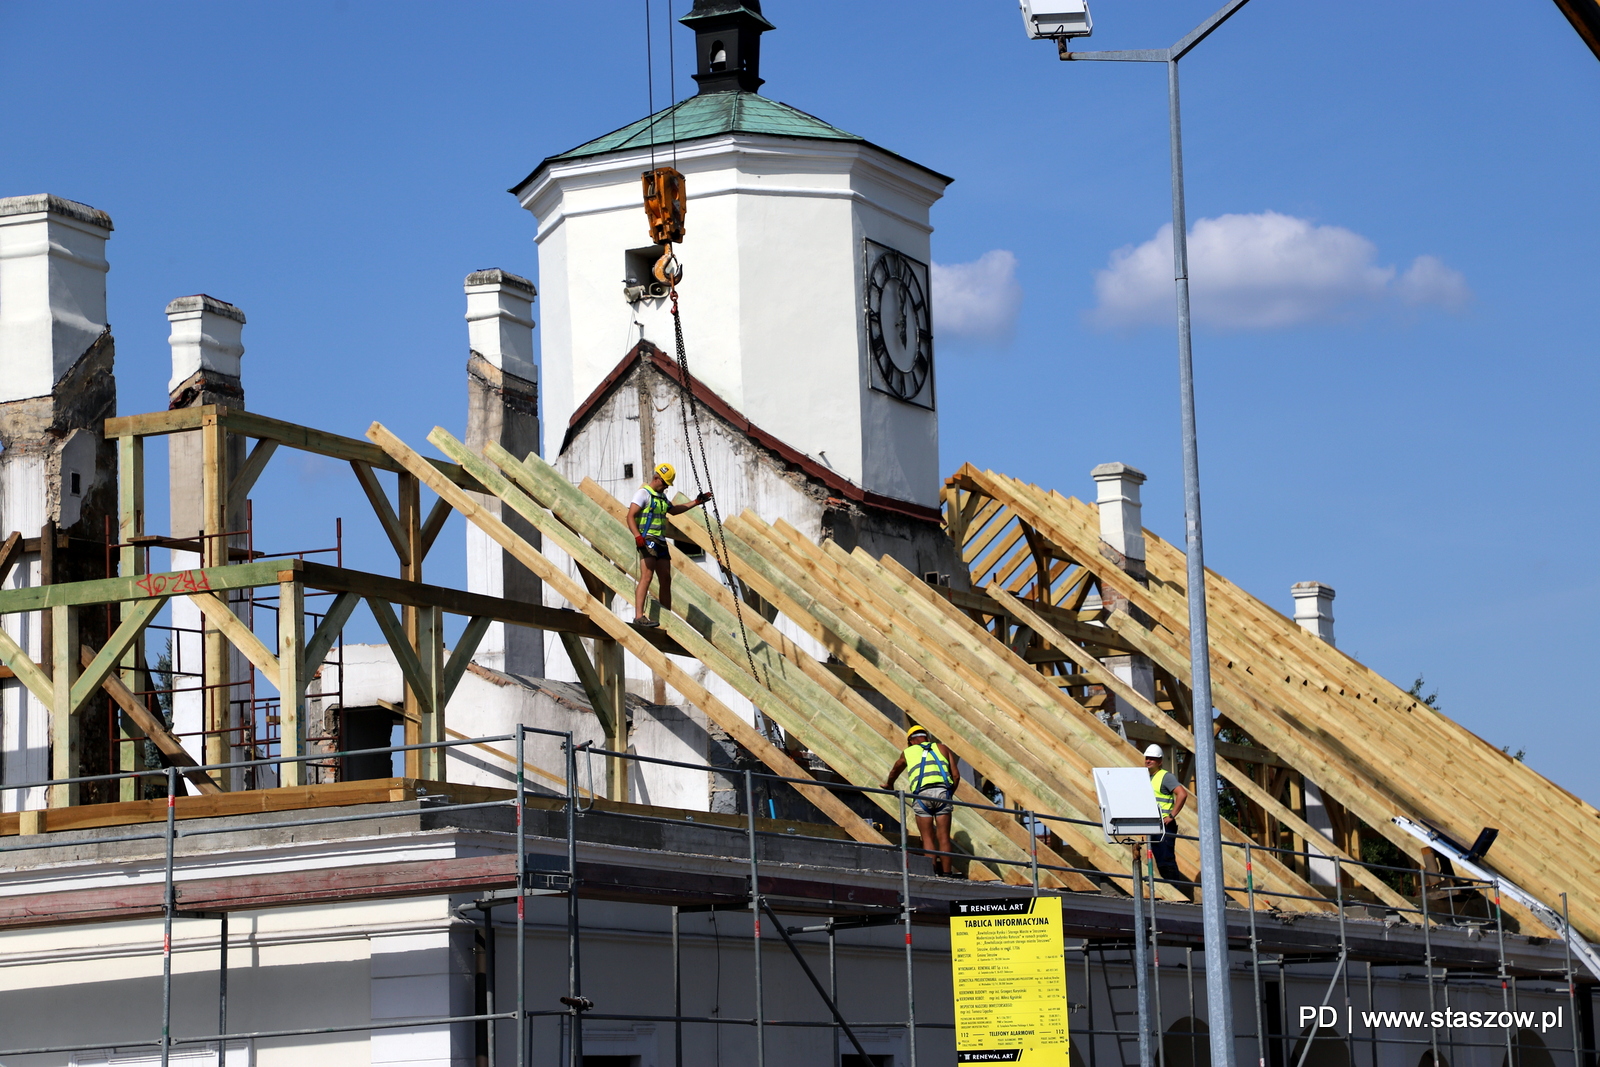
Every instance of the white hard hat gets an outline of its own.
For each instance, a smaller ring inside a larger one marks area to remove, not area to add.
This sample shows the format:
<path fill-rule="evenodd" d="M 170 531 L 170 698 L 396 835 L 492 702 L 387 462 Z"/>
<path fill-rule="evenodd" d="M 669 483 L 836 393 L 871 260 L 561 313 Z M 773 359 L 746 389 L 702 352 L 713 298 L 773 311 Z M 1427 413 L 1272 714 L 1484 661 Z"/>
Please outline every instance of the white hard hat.
<path fill-rule="evenodd" d="M 1164 758 L 1164 753 L 1161 747 L 1157 744 L 1150 744 L 1144 751 L 1145 758 L 1155 758 L 1159 759 Z"/>

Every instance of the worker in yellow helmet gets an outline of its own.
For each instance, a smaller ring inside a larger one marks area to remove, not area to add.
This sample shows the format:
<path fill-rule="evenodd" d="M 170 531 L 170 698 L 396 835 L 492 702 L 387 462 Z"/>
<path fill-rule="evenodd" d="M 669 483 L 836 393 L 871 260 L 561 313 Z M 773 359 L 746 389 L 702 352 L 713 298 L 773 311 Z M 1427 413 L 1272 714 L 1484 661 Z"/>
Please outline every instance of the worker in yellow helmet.
<path fill-rule="evenodd" d="M 670 550 L 665 536 L 667 516 L 681 514 L 712 499 L 712 492 L 703 492 L 690 504 L 669 504 L 664 491 L 674 483 L 676 472 L 672 464 L 664 462 L 654 468 L 651 478 L 633 497 L 628 514 L 628 525 L 633 530 L 640 555 L 640 575 L 636 590 L 634 624 L 640 627 L 654 627 L 659 623 L 645 615 L 645 605 L 652 579 L 659 576 L 658 599 L 664 609 L 671 611 L 671 573 Z"/>
<path fill-rule="evenodd" d="M 958 877 L 953 868 L 951 837 L 951 825 L 954 806 L 951 802 L 957 781 L 958 763 L 948 747 L 934 741 L 928 731 L 916 724 L 907 730 L 907 746 L 896 760 L 881 787 L 889 790 L 902 772 L 906 772 L 908 789 L 915 797 L 913 806 L 924 853 L 933 859 L 936 874 L 945 877 Z"/>

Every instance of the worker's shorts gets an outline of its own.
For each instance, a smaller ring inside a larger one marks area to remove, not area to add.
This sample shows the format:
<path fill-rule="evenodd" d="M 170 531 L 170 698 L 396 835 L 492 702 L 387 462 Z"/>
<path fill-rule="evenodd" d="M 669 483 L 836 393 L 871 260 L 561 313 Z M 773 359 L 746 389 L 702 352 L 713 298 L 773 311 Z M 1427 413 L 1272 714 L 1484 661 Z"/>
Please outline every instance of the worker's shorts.
<path fill-rule="evenodd" d="M 950 802 L 953 792 L 953 786 L 946 784 L 926 786 L 916 792 L 913 807 L 914 814 L 919 817 L 933 818 L 953 813 L 953 806 Z"/>
<path fill-rule="evenodd" d="M 652 537 L 646 537 L 644 546 L 639 549 L 641 556 L 661 560 L 670 560 L 670 554 L 668 543 L 664 538 Z"/>

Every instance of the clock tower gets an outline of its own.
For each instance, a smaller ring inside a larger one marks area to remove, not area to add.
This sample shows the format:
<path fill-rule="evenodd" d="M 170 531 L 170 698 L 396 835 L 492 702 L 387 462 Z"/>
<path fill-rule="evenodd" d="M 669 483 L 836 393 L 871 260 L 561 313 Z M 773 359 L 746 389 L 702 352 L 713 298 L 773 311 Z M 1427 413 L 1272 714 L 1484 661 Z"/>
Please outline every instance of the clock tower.
<path fill-rule="evenodd" d="M 568 472 L 630 495 L 652 460 L 668 459 L 687 472 L 684 434 L 665 415 L 666 393 L 651 416 L 635 403 L 603 412 L 632 363 L 669 365 L 675 353 L 671 301 L 651 286 L 650 268 L 662 251 L 650 244 L 641 199 L 640 173 L 667 165 L 684 174 L 687 190 L 685 239 L 673 249 L 685 271 L 677 289 L 689 371 L 721 417 L 719 437 L 744 431 L 782 472 L 810 483 L 818 500 L 845 501 L 870 519 L 874 509 L 937 527 L 939 490 L 937 369 L 929 273 L 932 207 L 951 179 L 850 132 L 760 93 L 760 40 L 771 27 L 758 0 L 698 0 L 681 22 L 695 33 L 697 95 L 544 161 L 511 191 L 538 220 L 542 337 L 544 456 Z M 724 515 L 750 505 L 767 513 L 752 482 L 711 460 Z"/>

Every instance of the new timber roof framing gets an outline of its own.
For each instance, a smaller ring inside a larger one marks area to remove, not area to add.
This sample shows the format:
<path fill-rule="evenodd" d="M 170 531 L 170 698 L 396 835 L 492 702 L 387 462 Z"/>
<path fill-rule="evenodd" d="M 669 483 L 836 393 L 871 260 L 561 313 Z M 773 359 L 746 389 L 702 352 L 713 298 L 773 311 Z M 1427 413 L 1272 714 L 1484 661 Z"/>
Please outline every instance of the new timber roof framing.
<path fill-rule="evenodd" d="M 1115 878 L 1126 870 L 1127 853 L 1100 834 L 1090 772 L 1093 765 L 1138 765 L 1139 754 L 1091 713 L 917 578 L 893 562 L 815 544 L 784 524 L 769 526 L 747 511 L 723 530 L 737 577 L 898 707 L 930 728 L 1005 794 L 1008 802 L 1036 812 L 1062 842 L 1059 856 L 1046 848 L 1039 861 L 1043 883 L 1087 890 L 1096 883 L 1083 872 Z M 678 553 L 676 612 L 660 611 L 661 629 L 851 783 L 873 785 L 902 747 L 901 728 L 777 630 L 746 612 L 756 670 L 748 670 L 731 594 L 711 581 L 694 562 Z M 622 520 L 623 506 L 591 482 L 575 488 L 534 454 L 520 459 L 491 444 L 482 459 L 440 428 L 429 439 L 466 472 L 570 556 L 611 595 L 632 600 L 639 558 Z M 666 658 L 658 655 L 590 589 L 586 589 L 449 482 L 391 433 L 375 423 L 368 437 L 537 574 L 781 774 L 806 778 L 785 754 Z M 958 842 L 996 875 L 1015 883 L 1030 880 L 1033 843 L 1013 815 L 968 790 L 957 797 L 986 807 L 957 809 Z M 1298 874 L 1268 855 L 1255 859 L 1257 896 L 1287 910 L 1331 911 L 1334 906 Z M 702 513 L 675 522 L 679 535 L 709 548 L 710 536 Z M 1241 851 L 1231 851 L 1229 885 L 1245 886 L 1248 876 Z M 1179 862 L 1192 878 L 1199 860 L 1190 842 L 1179 842 Z M 901 816 L 893 795 L 867 794 L 893 817 Z M 800 786 L 808 798 L 838 803 L 820 787 Z M 1168 899 L 1181 899 L 1178 889 L 1160 882 L 1156 892 Z M 859 837 L 859 817 L 839 823 Z M 1243 844 L 1244 834 L 1229 827 L 1231 838 Z"/>
<path fill-rule="evenodd" d="M 1573 925 L 1593 941 L 1600 932 L 1600 812 L 1209 570 L 1207 581 L 1214 696 L 1222 728 L 1237 732 L 1319 786 L 1346 816 L 1346 829 L 1382 836 L 1420 864 L 1432 864 L 1432 855 L 1390 821 L 1396 814 L 1423 820 L 1460 840 L 1471 841 L 1485 825 L 1501 828 L 1489 864 L 1549 904 L 1567 893 Z M 1182 551 L 1145 530 L 1147 582 L 1138 581 L 1110 560 L 1099 537 L 1097 508 L 969 464 L 947 482 L 946 522 L 989 600 L 955 598 L 993 632 L 1007 634 L 1027 627 L 1026 642 L 1046 645 L 1066 655 L 1039 668 L 1064 676 L 1069 691 L 1083 682 L 1103 686 L 1134 706 L 1180 746 L 1192 746 L 1185 571 Z M 1218 770 L 1262 822 L 1272 818 L 1328 857 L 1346 854 L 1281 800 L 1287 777 L 1264 763 L 1222 760 Z M 1145 699 L 1095 663 L 1109 648 L 1130 649 L 1150 659 L 1163 689 L 1156 701 Z M 1513 651 L 1485 638 L 1484 653 L 1515 658 Z M 1525 924 L 1535 919 L 1525 908 L 1506 905 Z M 1085 591 L 1093 587 L 1101 600 L 1085 607 Z M 1103 610 L 1120 599 L 1128 610 Z"/>

